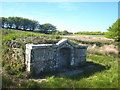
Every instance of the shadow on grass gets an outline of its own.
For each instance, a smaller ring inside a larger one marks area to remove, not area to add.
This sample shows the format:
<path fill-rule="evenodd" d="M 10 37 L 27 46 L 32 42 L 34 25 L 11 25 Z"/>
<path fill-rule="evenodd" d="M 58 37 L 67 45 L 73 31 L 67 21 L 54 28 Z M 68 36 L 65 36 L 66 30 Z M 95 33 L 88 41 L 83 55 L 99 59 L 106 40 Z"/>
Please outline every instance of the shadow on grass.
<path fill-rule="evenodd" d="M 109 66 L 104 66 L 96 63 L 90 62 L 86 62 L 85 64 L 77 66 L 78 67 L 71 67 L 68 69 L 60 72 L 56 71 L 52 72 L 41 73 L 41 74 L 36 76 L 36 75 L 30 78 L 37 79 L 46 79 L 44 78 L 54 76 L 57 77 L 62 77 L 74 80 L 79 80 L 83 78 L 86 78 L 94 74 L 94 73 L 101 72 L 104 70 L 106 70 L 110 68 Z"/>
<path fill-rule="evenodd" d="M 77 67 L 80 69 L 78 70 L 83 70 L 83 72 L 69 76 L 65 77 L 73 80 L 79 80 L 83 78 L 86 78 L 98 72 L 103 72 L 101 71 L 107 70 L 111 67 L 109 66 L 103 66 L 103 65 L 91 62 L 85 62 L 87 63 L 83 66 Z"/>

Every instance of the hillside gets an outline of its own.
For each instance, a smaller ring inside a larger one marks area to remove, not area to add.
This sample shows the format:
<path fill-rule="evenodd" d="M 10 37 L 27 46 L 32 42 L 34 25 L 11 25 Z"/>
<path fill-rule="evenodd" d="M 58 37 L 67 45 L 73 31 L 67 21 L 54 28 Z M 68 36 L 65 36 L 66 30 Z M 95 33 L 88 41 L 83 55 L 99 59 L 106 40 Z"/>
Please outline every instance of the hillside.
<path fill-rule="evenodd" d="M 17 87 L 23 87 L 32 88 L 36 87 L 41 88 L 117 88 L 118 86 L 118 56 L 117 58 L 118 52 L 116 46 L 112 44 L 111 45 L 107 43 L 102 43 L 101 46 L 97 46 L 95 42 L 94 45 L 87 42 L 85 44 L 88 45 L 87 60 L 88 63 L 91 63 L 95 65 L 95 67 L 94 69 L 90 68 L 85 68 L 84 72 L 83 72 L 79 74 L 67 77 L 61 77 L 51 76 L 45 77 L 45 81 L 41 82 L 30 80 L 35 77 L 30 76 L 29 72 L 26 72 L 25 69 L 25 44 L 29 43 L 38 44 L 49 44 L 49 43 L 53 44 L 57 42 L 62 39 L 62 37 L 54 35 L 49 35 L 37 33 L 22 31 L 9 29 L 2 29 L 2 61 L 3 73 L 2 71 L 3 77 L 3 86 L 4 88 Z M 80 41 L 76 41 L 76 39 L 69 39 L 73 42 L 79 44 L 84 44 Z"/>

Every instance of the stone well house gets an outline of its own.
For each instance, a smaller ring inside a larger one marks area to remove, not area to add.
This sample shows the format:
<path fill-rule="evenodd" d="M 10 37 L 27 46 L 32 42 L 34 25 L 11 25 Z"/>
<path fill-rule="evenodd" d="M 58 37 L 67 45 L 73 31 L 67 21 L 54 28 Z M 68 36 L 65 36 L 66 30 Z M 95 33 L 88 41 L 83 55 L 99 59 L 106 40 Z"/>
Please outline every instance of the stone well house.
<path fill-rule="evenodd" d="M 55 70 L 60 71 L 66 69 L 72 66 L 76 66 L 82 63 L 86 62 L 86 54 L 87 46 L 85 46 L 77 45 L 73 43 L 66 39 L 62 39 L 62 40 L 55 44 L 36 44 L 38 45 L 30 44 L 26 44 L 26 61 L 27 71 L 34 72 L 36 74 L 38 74 L 42 72 L 57 71 Z"/>

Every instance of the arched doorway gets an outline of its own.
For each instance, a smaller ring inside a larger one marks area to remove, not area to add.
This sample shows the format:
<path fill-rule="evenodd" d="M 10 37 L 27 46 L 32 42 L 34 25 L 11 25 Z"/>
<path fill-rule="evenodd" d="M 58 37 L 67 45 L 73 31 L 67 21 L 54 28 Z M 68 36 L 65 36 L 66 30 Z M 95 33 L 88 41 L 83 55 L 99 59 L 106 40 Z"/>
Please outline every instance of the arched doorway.
<path fill-rule="evenodd" d="M 61 69 L 65 69 L 69 67 L 70 66 L 71 58 L 71 49 L 69 48 L 61 48 L 59 51 L 59 68 Z"/>

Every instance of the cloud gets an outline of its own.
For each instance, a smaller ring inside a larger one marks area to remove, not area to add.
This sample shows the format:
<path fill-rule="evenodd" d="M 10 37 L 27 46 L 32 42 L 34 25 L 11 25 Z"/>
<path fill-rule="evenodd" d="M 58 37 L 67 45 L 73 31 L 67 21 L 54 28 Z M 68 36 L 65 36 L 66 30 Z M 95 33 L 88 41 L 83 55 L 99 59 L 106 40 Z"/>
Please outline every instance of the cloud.
<path fill-rule="evenodd" d="M 58 8 L 64 9 L 70 11 L 79 9 L 79 6 L 77 6 L 73 3 L 69 2 L 61 2 L 60 4 L 59 2 Z"/>

